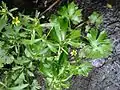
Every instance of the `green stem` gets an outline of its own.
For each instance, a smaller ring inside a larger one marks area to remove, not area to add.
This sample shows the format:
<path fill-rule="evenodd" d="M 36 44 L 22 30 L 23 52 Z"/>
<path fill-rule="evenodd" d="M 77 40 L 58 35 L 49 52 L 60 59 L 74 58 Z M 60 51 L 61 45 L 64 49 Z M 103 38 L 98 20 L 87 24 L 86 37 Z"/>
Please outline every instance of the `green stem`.
<path fill-rule="evenodd" d="M 49 28 L 53 26 L 52 25 L 51 23 L 43 23 L 45 24 L 40 24 L 41 27 L 45 27 Z"/>
<path fill-rule="evenodd" d="M 46 40 L 47 38 L 51 32 L 52 30 L 52 28 L 51 28 L 46 36 Z"/>
<path fill-rule="evenodd" d="M 8 88 L 4 83 L 0 82 L 0 86 L 1 85 L 7 89 Z"/>

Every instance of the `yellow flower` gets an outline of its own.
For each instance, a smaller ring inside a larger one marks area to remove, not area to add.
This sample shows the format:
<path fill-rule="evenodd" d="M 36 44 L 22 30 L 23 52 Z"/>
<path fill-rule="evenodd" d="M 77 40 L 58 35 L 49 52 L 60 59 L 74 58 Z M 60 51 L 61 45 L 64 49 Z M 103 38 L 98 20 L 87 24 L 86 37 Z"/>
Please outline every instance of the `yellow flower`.
<path fill-rule="evenodd" d="M 77 55 L 77 51 L 76 50 L 72 50 L 72 52 L 70 53 L 72 56 L 76 56 Z"/>
<path fill-rule="evenodd" d="M 12 24 L 17 25 L 21 22 L 19 20 L 18 17 L 14 18 L 16 17 L 13 17 Z"/>

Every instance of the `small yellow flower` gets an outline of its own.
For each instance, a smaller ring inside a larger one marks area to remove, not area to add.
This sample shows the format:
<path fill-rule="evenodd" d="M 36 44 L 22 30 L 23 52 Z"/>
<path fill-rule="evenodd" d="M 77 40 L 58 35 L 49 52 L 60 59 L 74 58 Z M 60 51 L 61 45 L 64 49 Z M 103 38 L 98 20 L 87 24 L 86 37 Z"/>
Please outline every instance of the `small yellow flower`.
<path fill-rule="evenodd" d="M 72 52 L 70 53 L 72 56 L 76 56 L 77 55 L 77 51 L 76 50 L 72 50 Z"/>
<path fill-rule="evenodd" d="M 19 20 L 18 17 L 14 18 L 16 17 L 13 17 L 12 24 L 17 25 L 21 22 Z"/>

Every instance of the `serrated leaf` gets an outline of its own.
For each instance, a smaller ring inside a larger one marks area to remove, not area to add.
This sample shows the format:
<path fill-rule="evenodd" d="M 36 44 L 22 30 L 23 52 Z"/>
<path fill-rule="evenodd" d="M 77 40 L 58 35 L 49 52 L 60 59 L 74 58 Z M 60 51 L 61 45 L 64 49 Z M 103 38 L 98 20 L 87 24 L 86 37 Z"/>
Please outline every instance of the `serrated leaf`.
<path fill-rule="evenodd" d="M 91 15 L 91 16 L 88 17 L 91 23 L 96 24 L 98 27 L 99 23 L 100 25 L 102 21 L 102 16 L 100 16 L 97 12 L 93 12 Z"/>
<path fill-rule="evenodd" d="M 58 14 L 59 14 L 63 17 L 67 17 L 68 19 L 68 15 L 67 8 L 66 6 L 62 7 L 58 12 Z"/>
<path fill-rule="evenodd" d="M 97 34 L 99 33 L 95 31 L 91 31 L 89 34 L 88 32 L 87 39 L 90 43 L 90 46 L 86 46 L 85 49 L 85 51 L 87 55 L 85 55 L 89 58 L 94 58 L 94 59 L 98 58 L 102 58 L 107 56 L 111 53 L 112 47 L 111 41 L 108 39 L 107 38 L 106 32 L 104 31 L 100 32 L 98 36 Z M 110 48 L 105 48 L 108 47 Z"/>
<path fill-rule="evenodd" d="M 87 76 L 88 76 L 88 73 L 92 70 L 92 66 L 91 63 L 87 62 L 84 63 L 79 66 L 78 74 L 80 75 Z"/>
<path fill-rule="evenodd" d="M 69 4 L 68 7 L 68 13 L 70 17 L 73 15 L 76 9 L 76 4 L 75 6 L 74 2 L 73 2 Z"/>
<path fill-rule="evenodd" d="M 98 32 L 99 31 L 93 28 L 90 30 L 90 33 L 92 37 L 92 41 L 97 39 Z"/>
<path fill-rule="evenodd" d="M 71 18 L 71 19 L 73 23 L 73 24 L 77 24 L 81 22 L 82 21 L 82 17 L 81 12 L 82 11 L 78 10 L 77 11 L 76 10 L 74 14 Z"/>
<path fill-rule="evenodd" d="M 94 12 L 91 14 L 92 15 L 88 17 L 91 23 L 95 23 L 98 18 L 99 14 L 96 12 Z"/>

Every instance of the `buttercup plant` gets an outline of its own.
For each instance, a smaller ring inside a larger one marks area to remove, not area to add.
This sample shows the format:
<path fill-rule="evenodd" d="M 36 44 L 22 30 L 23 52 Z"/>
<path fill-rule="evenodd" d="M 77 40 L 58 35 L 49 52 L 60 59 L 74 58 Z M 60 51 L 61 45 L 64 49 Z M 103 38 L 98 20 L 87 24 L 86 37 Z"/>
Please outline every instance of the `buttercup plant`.
<path fill-rule="evenodd" d="M 88 61 L 85 59 L 94 59 L 107 57 L 111 52 L 112 48 L 111 42 L 110 41 L 107 37 L 107 35 L 105 31 L 99 32 L 101 33 L 98 32 L 99 28 L 98 29 L 100 23 L 102 22 L 102 17 L 98 13 L 94 12 L 93 13 L 89 18 L 88 22 L 95 24 L 96 25 L 91 27 L 91 26 L 84 21 L 82 19 L 82 12 L 81 14 L 82 9 L 79 9 L 73 2 L 67 5 L 62 7 L 56 14 L 57 15 L 51 15 L 50 19 L 48 23 L 40 23 L 39 14 L 39 13 L 34 16 L 36 17 L 31 17 L 27 15 L 20 14 L 20 13 L 15 17 L 12 13 L 12 11 L 16 10 L 16 8 L 9 10 L 8 9 L 6 5 L 2 1 L 2 4 L 0 12 L 0 43 L 0 72 L 3 72 L 2 77 L 0 81 L 0 89 L 3 90 L 40 90 L 40 85 L 39 81 L 36 77 L 36 72 L 41 74 L 44 78 L 46 87 L 46 90 L 61 90 L 64 88 L 69 88 L 70 84 L 69 79 L 74 75 L 79 75 L 88 76 L 89 72 L 93 68 L 92 64 Z M 83 24 L 82 28 L 83 27 L 90 27 L 83 31 L 81 27 L 76 28 L 72 28 L 72 25 L 80 25 L 78 24 L 82 22 Z M 70 55 L 75 58 L 74 59 L 73 61 L 69 60 L 69 55 Z M 87 35 L 83 34 L 83 33 L 87 31 Z M 69 48 L 74 49 L 70 52 Z M 79 49 L 78 51 L 76 50 Z"/>

